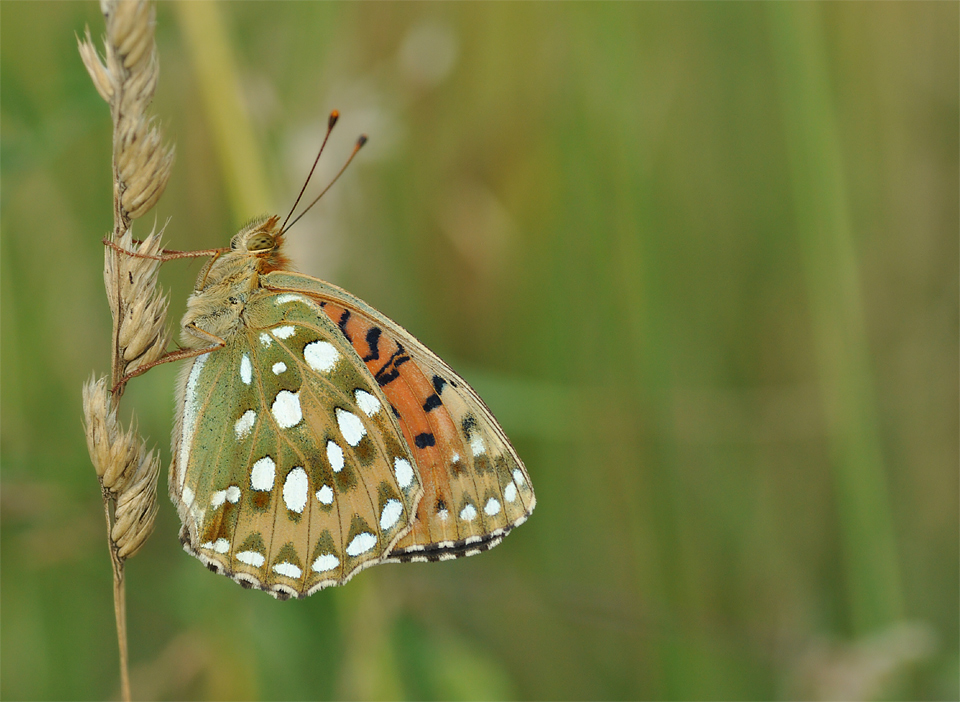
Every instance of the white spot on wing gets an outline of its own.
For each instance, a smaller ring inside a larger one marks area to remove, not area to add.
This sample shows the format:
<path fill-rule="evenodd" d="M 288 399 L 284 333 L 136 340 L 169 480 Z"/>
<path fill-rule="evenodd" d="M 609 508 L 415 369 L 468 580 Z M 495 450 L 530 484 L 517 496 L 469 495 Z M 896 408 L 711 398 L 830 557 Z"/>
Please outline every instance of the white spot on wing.
<path fill-rule="evenodd" d="M 240 368 L 240 376 L 243 383 L 250 386 L 252 379 L 252 365 L 248 354 L 244 354 L 241 359 Z"/>
<path fill-rule="evenodd" d="M 252 489 L 260 491 L 270 491 L 273 487 L 275 476 L 275 464 L 273 460 L 270 456 L 265 456 L 254 463 L 251 472 L 251 485 Z"/>
<path fill-rule="evenodd" d="M 319 306 L 308 298 L 297 294 L 289 293 L 285 293 L 277 296 L 275 299 L 275 304 L 278 305 L 286 304 L 292 302 L 299 302 L 313 309 L 319 310 Z"/>
<path fill-rule="evenodd" d="M 326 448 L 328 460 L 334 472 L 340 472 L 344 466 L 344 456 L 342 448 L 332 440 L 329 440 Z"/>
<path fill-rule="evenodd" d="M 240 441 L 248 435 L 254 426 L 257 414 L 254 410 L 250 409 L 245 412 L 236 422 L 234 427 L 237 440 Z"/>
<path fill-rule="evenodd" d="M 461 520 L 468 522 L 472 521 L 477 515 L 477 511 L 473 505 L 469 503 L 467 503 L 460 512 L 459 516 Z"/>
<path fill-rule="evenodd" d="M 337 407 L 335 412 L 339 428 L 344 438 L 350 446 L 357 446 L 362 439 L 366 435 L 366 430 L 360 418 L 352 413 Z"/>
<path fill-rule="evenodd" d="M 281 562 L 274 565 L 272 569 L 275 573 L 294 579 L 297 579 L 301 577 L 302 572 L 300 568 L 294 564 L 287 562 Z"/>
<path fill-rule="evenodd" d="M 438 518 L 442 521 L 446 521 L 447 518 L 448 520 L 449 514 L 448 510 L 444 508 L 444 509 L 439 510 L 437 513 Z"/>
<path fill-rule="evenodd" d="M 334 495 L 332 490 L 329 486 L 325 485 L 320 488 L 315 495 L 319 502 L 323 504 L 328 505 L 332 504 Z"/>
<path fill-rule="evenodd" d="M 476 433 L 471 439 L 471 449 L 474 456 L 478 456 L 483 454 L 486 450 L 484 443 L 480 435 Z"/>
<path fill-rule="evenodd" d="M 331 553 L 325 553 L 316 558 L 311 567 L 315 572 L 322 573 L 332 570 L 340 564 L 339 559 Z"/>
<path fill-rule="evenodd" d="M 241 494 L 240 490 L 238 486 L 229 486 L 225 492 L 226 494 L 226 499 L 229 503 L 235 504 L 239 501 Z"/>
<path fill-rule="evenodd" d="M 287 365 L 283 362 L 275 362 L 272 367 L 272 372 L 276 375 L 280 374 L 287 370 Z"/>
<path fill-rule="evenodd" d="M 261 332 L 260 337 L 259 336 L 261 344 L 268 349 L 272 344 L 273 340 L 269 334 L 265 332 Z"/>
<path fill-rule="evenodd" d="M 265 561 L 264 555 L 254 551 L 243 551 L 236 554 L 236 559 L 242 563 L 258 568 L 262 566 Z"/>
<path fill-rule="evenodd" d="M 290 428 L 299 424 L 302 419 L 302 413 L 299 398 L 299 393 L 294 393 L 287 390 L 281 390 L 277 395 L 271 408 L 274 417 L 281 428 Z"/>
<path fill-rule="evenodd" d="M 395 473 L 399 487 L 406 488 L 410 486 L 414 475 L 411 465 L 406 459 L 398 457 L 394 461 L 394 465 Z"/>
<path fill-rule="evenodd" d="M 319 372 L 327 372 L 333 369 L 339 359 L 340 355 L 334 346 L 328 342 L 324 341 L 315 341 L 306 345 L 303 350 L 304 357 L 309 366 L 313 369 Z"/>
<path fill-rule="evenodd" d="M 512 481 L 508 483 L 504 490 L 504 497 L 507 501 L 512 503 L 516 500 L 517 496 L 517 489 L 515 483 Z"/>
<path fill-rule="evenodd" d="M 211 496 L 211 507 L 215 509 L 221 506 L 226 500 L 226 490 L 222 490 L 214 492 Z"/>
<path fill-rule="evenodd" d="M 308 480 L 305 470 L 301 467 L 295 467 L 288 473 L 284 483 L 283 492 L 283 498 L 288 510 L 299 513 L 302 513 L 307 501 Z"/>
<path fill-rule="evenodd" d="M 390 499 L 385 504 L 381 514 L 380 523 L 381 529 L 385 531 L 393 527 L 397 522 L 402 514 L 403 510 L 401 502 L 395 499 Z"/>
<path fill-rule="evenodd" d="M 229 550 L 230 542 L 224 538 L 220 538 L 213 542 L 207 542 L 201 545 L 201 548 L 215 551 L 216 553 L 223 554 Z"/>
<path fill-rule="evenodd" d="M 498 500 L 494 498 L 490 498 L 485 505 L 484 510 L 485 514 L 489 516 L 493 516 L 499 513 L 501 508 L 501 504 Z"/>
<path fill-rule="evenodd" d="M 189 507 L 193 504 L 195 497 L 194 492 L 188 487 L 184 487 L 182 491 L 181 498 L 182 501 L 185 506 Z"/>
<path fill-rule="evenodd" d="M 458 453 L 456 453 L 456 452 L 452 454 L 451 459 L 451 463 L 456 463 L 460 461 L 460 457 Z"/>
<path fill-rule="evenodd" d="M 291 325 L 285 325 L 280 327 L 273 329 L 271 333 L 278 339 L 286 339 L 294 335 L 296 331 L 295 327 Z"/>
<path fill-rule="evenodd" d="M 355 397 L 359 407 L 367 416 L 371 416 L 379 411 L 382 406 L 379 400 L 373 395 L 361 389 L 355 389 Z"/>
<path fill-rule="evenodd" d="M 367 532 L 361 532 L 351 540 L 345 550 L 348 555 L 355 557 L 360 555 L 372 549 L 377 544 L 377 539 L 374 534 Z"/>
<path fill-rule="evenodd" d="M 183 430 L 180 439 L 180 447 L 177 469 L 179 473 L 179 486 L 183 489 L 191 446 L 196 427 L 199 402 L 196 392 L 196 387 L 200 374 L 208 355 L 201 355 L 194 360 L 188 379 L 184 394 L 183 421 Z"/>
<path fill-rule="evenodd" d="M 515 469 L 513 472 L 514 483 L 515 482 L 517 486 L 522 488 L 525 483 L 525 479 L 522 472 L 518 469 Z"/>

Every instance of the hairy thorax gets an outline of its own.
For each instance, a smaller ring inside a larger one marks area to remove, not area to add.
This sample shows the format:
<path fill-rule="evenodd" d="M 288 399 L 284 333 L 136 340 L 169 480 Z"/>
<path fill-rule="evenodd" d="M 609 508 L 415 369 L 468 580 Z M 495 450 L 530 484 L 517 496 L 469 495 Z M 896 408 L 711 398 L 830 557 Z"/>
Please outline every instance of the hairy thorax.
<path fill-rule="evenodd" d="M 259 280 L 261 275 L 285 266 L 286 262 L 281 253 L 282 237 L 278 230 L 276 217 L 251 222 L 232 238 L 230 249 L 212 258 L 200 273 L 194 292 L 188 300 L 186 312 L 182 320 L 182 344 L 190 348 L 202 348 L 226 340 L 240 328 L 244 306 L 260 286 Z"/>

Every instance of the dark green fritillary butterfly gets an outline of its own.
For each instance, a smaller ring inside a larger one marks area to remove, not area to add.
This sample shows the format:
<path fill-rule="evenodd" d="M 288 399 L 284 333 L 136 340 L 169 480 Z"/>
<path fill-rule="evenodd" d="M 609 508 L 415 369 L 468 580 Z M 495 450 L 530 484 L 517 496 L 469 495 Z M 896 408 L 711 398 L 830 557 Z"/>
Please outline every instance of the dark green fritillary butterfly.
<path fill-rule="evenodd" d="M 407 331 L 357 298 L 329 283 L 288 270 L 277 216 L 249 224 L 232 239 L 230 249 L 216 252 L 202 271 L 183 320 L 186 363 L 179 381 L 169 489 L 182 521 L 181 540 L 185 549 L 217 572 L 282 599 L 306 596 L 328 586 L 343 584 L 363 568 L 386 562 L 447 560 L 490 549 L 531 514 L 536 500 L 527 472 L 495 418 L 469 385 Z"/>

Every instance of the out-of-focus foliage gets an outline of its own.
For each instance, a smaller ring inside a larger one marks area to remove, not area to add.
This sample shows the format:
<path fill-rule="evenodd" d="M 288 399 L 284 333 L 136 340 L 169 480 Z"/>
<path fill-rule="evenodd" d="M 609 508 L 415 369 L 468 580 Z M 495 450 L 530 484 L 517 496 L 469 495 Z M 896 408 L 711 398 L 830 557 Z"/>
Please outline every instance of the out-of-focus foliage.
<path fill-rule="evenodd" d="M 248 2 L 209 6 L 216 22 L 196 32 L 186 11 L 166 2 L 157 7 L 161 79 L 154 107 L 178 153 L 173 176 L 157 211 L 171 249 L 222 247 L 243 219 L 291 206 L 334 107 L 342 116 L 313 192 L 336 171 L 360 131 L 371 137 L 354 166 L 290 236 L 298 268 L 341 284 L 400 321 L 471 380 L 497 413 L 534 479 L 540 504 L 530 521 L 489 554 L 450 563 L 377 567 L 339 589 L 285 604 L 211 574 L 179 549 L 175 510 L 164 500 L 154 536 L 128 567 L 128 607 L 134 695 L 147 699 L 958 698 L 958 5 L 954 3 L 722 4 L 360 4 Z M 111 226 L 110 121 L 76 51 L 75 32 L 103 32 L 97 3 L 5 3 L 0 10 L 2 375 L 1 696 L 6 699 L 93 699 L 116 695 L 118 680 L 109 568 L 101 505 L 80 424 L 80 382 L 108 365 L 109 330 L 99 240 Z M 168 452 L 175 367 L 159 367 L 131 383 L 124 405 L 136 409 L 143 432 Z M 161 273 L 179 311 L 201 263 L 173 262 Z"/>

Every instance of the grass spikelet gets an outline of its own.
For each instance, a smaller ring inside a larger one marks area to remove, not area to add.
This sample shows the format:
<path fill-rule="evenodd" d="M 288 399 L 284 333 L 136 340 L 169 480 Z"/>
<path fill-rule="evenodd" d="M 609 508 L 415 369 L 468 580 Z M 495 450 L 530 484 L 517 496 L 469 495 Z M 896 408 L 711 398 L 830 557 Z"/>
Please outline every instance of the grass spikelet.
<path fill-rule="evenodd" d="M 118 358 L 118 371 L 121 377 L 143 366 L 151 364 L 159 358 L 168 345 L 170 337 L 166 324 L 167 298 L 161 293 L 156 281 L 162 252 L 160 237 L 162 233 L 153 231 L 137 248 L 137 256 L 120 254 L 112 248 L 106 248 L 104 276 L 111 306 L 117 317 L 116 351 Z M 134 245 L 128 230 L 119 240 L 119 247 L 130 251 Z"/>
<path fill-rule="evenodd" d="M 120 432 L 115 412 L 112 408 L 112 401 L 105 376 L 95 380 L 92 376 L 83 386 L 82 392 L 84 415 L 84 428 L 90 457 L 101 483 L 104 475 L 113 465 L 112 447 L 116 444 L 116 438 Z"/>
<path fill-rule="evenodd" d="M 114 123 L 115 239 L 128 230 L 132 220 L 142 216 L 152 208 L 164 191 L 172 168 L 174 150 L 163 145 L 161 131 L 147 115 L 146 111 L 153 97 L 159 74 L 159 66 L 154 39 L 155 13 L 153 7 L 143 0 L 114 1 L 101 2 L 106 22 L 105 53 L 103 59 L 98 55 L 87 30 L 84 40 L 78 40 L 81 56 L 98 92 L 110 105 Z"/>
<path fill-rule="evenodd" d="M 117 501 L 114 516 L 114 523 L 110 536 L 116 547 L 121 558 L 128 558 L 136 553 L 152 532 L 158 508 L 156 496 L 157 480 L 160 468 L 160 456 L 153 451 L 146 452 L 144 444 L 139 444 L 135 468 L 130 472 L 125 489 Z"/>

